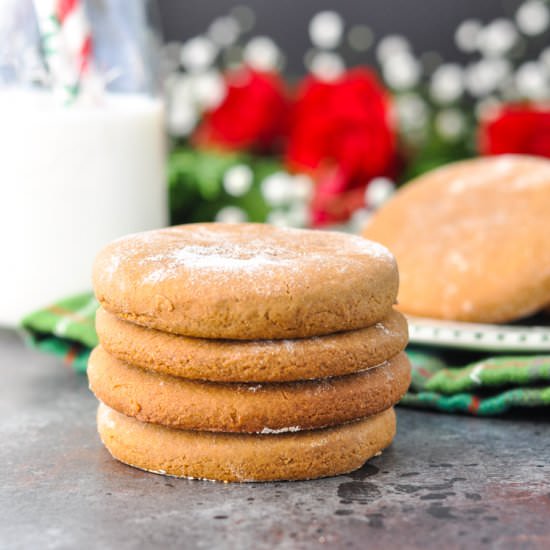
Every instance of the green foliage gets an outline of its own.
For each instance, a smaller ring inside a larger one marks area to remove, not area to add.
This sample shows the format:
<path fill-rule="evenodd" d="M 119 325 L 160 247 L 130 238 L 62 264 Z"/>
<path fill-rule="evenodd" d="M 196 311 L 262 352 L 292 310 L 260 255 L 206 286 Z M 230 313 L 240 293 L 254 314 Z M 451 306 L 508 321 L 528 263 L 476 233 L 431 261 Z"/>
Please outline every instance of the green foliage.
<path fill-rule="evenodd" d="M 255 157 L 242 153 L 230 153 L 211 150 L 200 150 L 178 145 L 170 155 L 168 165 L 168 176 L 171 219 L 172 224 L 208 221 L 212 221 L 221 208 L 228 206 L 237 206 L 246 212 L 249 221 L 264 222 L 270 209 L 262 197 L 260 184 L 268 175 L 283 169 L 281 162 L 273 158 Z M 238 197 L 231 196 L 224 190 L 223 179 L 226 172 L 232 167 L 241 164 L 249 166 L 253 173 L 253 185 L 247 193 Z"/>
<path fill-rule="evenodd" d="M 426 172 L 449 163 L 477 156 L 475 141 L 475 130 L 477 125 L 474 116 L 464 106 L 460 109 L 466 121 L 464 133 L 454 138 L 444 137 L 437 130 L 435 122 L 436 111 L 432 108 L 431 116 L 426 128 L 426 134 L 423 139 L 418 141 L 409 153 L 405 167 L 399 178 L 400 182 L 404 183 Z"/>

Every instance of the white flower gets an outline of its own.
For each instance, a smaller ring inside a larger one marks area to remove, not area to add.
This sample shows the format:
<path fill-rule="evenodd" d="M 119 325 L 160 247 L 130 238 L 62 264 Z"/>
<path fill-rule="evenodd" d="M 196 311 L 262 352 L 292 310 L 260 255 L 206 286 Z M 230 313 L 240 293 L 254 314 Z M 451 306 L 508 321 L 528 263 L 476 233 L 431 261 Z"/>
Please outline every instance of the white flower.
<path fill-rule="evenodd" d="M 458 48 L 462 51 L 470 53 L 477 49 L 478 39 L 479 34 L 482 29 L 482 25 L 480 21 L 473 19 L 468 19 L 460 24 L 455 33 L 455 42 Z"/>
<path fill-rule="evenodd" d="M 226 87 L 223 78 L 219 72 L 214 70 L 210 70 L 203 73 L 197 74 L 192 77 L 192 86 L 194 98 L 201 108 L 206 109 L 212 109 L 218 106 L 224 99 L 226 92 Z"/>
<path fill-rule="evenodd" d="M 225 173 L 223 179 L 223 186 L 225 191 L 231 196 L 238 197 L 247 193 L 250 189 L 253 183 L 253 174 L 251 168 L 244 164 L 239 164 L 228 169 Z"/>
<path fill-rule="evenodd" d="M 507 53 L 517 43 L 518 35 L 516 28 L 510 20 L 504 18 L 500 18 L 489 23 L 486 27 L 482 29 L 478 36 L 477 45 L 480 52 L 486 56 L 498 56 Z"/>
<path fill-rule="evenodd" d="M 460 110 L 452 108 L 448 108 L 443 110 L 442 110 L 436 115 L 435 122 L 435 127 L 440 136 L 448 140 L 454 140 L 462 135 L 466 127 L 463 113 Z"/>
<path fill-rule="evenodd" d="M 372 211 L 365 208 L 361 208 L 354 211 L 352 215 L 348 224 L 350 232 L 355 233 L 360 233 L 366 226 L 368 222 L 371 218 L 373 214 Z"/>
<path fill-rule="evenodd" d="M 519 67 L 515 75 L 515 82 L 517 90 L 520 96 L 530 99 L 544 99 L 548 97 L 549 93 L 549 83 L 543 67 L 538 62 L 526 62 Z"/>
<path fill-rule="evenodd" d="M 538 35 L 547 30 L 550 22 L 550 15 L 548 7 L 546 3 L 540 0 L 529 0 L 521 5 L 517 11 L 515 18 L 520 31 L 527 35 L 531 36 Z"/>
<path fill-rule="evenodd" d="M 400 35 L 388 35 L 380 40 L 376 49 L 376 54 L 378 61 L 382 64 L 391 57 L 399 53 L 410 51 L 410 45 L 407 39 Z"/>
<path fill-rule="evenodd" d="M 378 177 L 371 180 L 367 186 L 365 192 L 365 201 L 368 208 L 376 209 L 380 207 L 391 197 L 395 190 L 395 183 L 390 179 L 383 177 Z"/>
<path fill-rule="evenodd" d="M 309 201 L 313 194 L 314 183 L 312 179 L 308 175 L 304 174 L 297 174 L 292 179 L 292 185 L 290 190 L 291 192 L 292 199 L 305 203 Z"/>
<path fill-rule="evenodd" d="M 251 39 L 244 48 L 243 56 L 246 62 L 252 67 L 261 71 L 270 71 L 279 67 L 282 57 L 279 49 L 275 43 L 271 38 L 264 36 L 258 36 Z"/>
<path fill-rule="evenodd" d="M 165 79 L 164 84 L 170 102 L 184 99 L 191 102 L 193 98 L 191 79 L 189 75 L 180 73 L 172 73 Z"/>
<path fill-rule="evenodd" d="M 269 224 L 281 227 L 290 227 L 290 220 L 287 213 L 281 210 L 272 210 L 268 215 L 266 221 Z"/>
<path fill-rule="evenodd" d="M 317 48 L 324 49 L 332 49 L 336 47 L 340 44 L 344 25 L 342 17 L 337 13 L 333 11 L 323 11 L 316 14 L 311 20 L 309 26 L 309 33 L 311 41 Z"/>
<path fill-rule="evenodd" d="M 270 175 L 261 182 L 261 191 L 263 196 L 267 203 L 273 206 L 281 206 L 289 203 L 292 199 L 292 186 L 293 182 L 291 176 L 285 172 L 279 171 Z"/>
<path fill-rule="evenodd" d="M 311 57 L 308 67 L 311 73 L 321 80 L 329 81 L 337 79 L 345 70 L 344 60 L 337 54 L 329 52 L 315 52 Z"/>
<path fill-rule="evenodd" d="M 238 21 L 233 16 L 223 16 L 215 19 L 211 24 L 208 31 L 209 38 L 216 44 L 223 47 L 229 46 L 235 43 L 239 35 L 240 30 Z"/>
<path fill-rule="evenodd" d="M 475 108 L 475 113 L 478 120 L 483 118 L 490 117 L 492 113 L 496 113 L 501 103 L 499 99 L 493 96 L 489 96 L 477 102 Z"/>
<path fill-rule="evenodd" d="M 225 206 L 219 210 L 215 217 L 215 221 L 225 223 L 242 223 L 248 221 L 248 216 L 244 210 L 238 207 L 234 206 Z"/>
<path fill-rule="evenodd" d="M 424 128 L 427 121 L 428 111 L 426 104 L 420 96 L 414 93 L 405 93 L 397 96 L 396 101 L 397 115 L 399 119 L 399 126 L 405 131 L 410 131 Z"/>
<path fill-rule="evenodd" d="M 417 59 L 408 51 L 402 51 L 394 54 L 390 57 L 386 58 L 382 66 L 382 70 L 384 78 L 388 85 L 396 90 L 406 90 L 415 86 L 419 81 L 421 73 L 421 67 Z"/>
<path fill-rule="evenodd" d="M 196 109 L 191 102 L 179 101 L 173 103 L 169 108 L 167 114 L 167 126 L 169 134 L 176 137 L 184 137 L 190 134 L 195 127 L 198 121 L 198 114 Z"/>
<path fill-rule="evenodd" d="M 168 131 L 172 136 L 183 137 L 189 135 L 196 125 L 198 121 L 198 111 L 195 104 L 192 89 L 190 76 L 186 75 L 178 74 L 173 74 L 165 82 L 167 97 L 167 115 L 166 120 Z"/>
<path fill-rule="evenodd" d="M 298 203 L 291 206 L 287 213 L 287 220 L 289 225 L 293 227 L 303 228 L 309 225 L 310 219 L 309 207 L 305 204 Z"/>
<path fill-rule="evenodd" d="M 508 60 L 501 58 L 484 58 L 477 62 L 469 65 L 466 69 L 465 74 L 465 84 L 466 88 L 471 95 L 475 97 L 482 97 L 491 93 L 500 86 L 510 74 L 511 66 Z"/>
<path fill-rule="evenodd" d="M 440 103 L 450 103 L 456 101 L 462 96 L 464 89 L 464 80 L 463 69 L 459 64 L 447 63 L 438 67 L 433 73 L 430 85 L 430 92 L 433 99 Z"/>
<path fill-rule="evenodd" d="M 183 66 L 190 72 L 206 70 L 208 68 L 212 65 L 218 53 L 218 49 L 211 40 L 204 36 L 196 36 L 183 44 L 180 55 L 180 60 Z"/>

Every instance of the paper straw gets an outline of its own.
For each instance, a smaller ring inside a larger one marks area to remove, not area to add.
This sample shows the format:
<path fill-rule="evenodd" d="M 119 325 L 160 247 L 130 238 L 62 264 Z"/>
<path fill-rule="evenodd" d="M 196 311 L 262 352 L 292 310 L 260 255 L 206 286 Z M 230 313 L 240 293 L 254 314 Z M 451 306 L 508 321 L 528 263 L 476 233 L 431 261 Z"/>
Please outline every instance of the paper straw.
<path fill-rule="evenodd" d="M 91 70 L 92 36 L 82 1 L 78 0 L 34 0 L 35 8 L 42 40 L 44 54 L 52 80 L 52 86 L 55 92 L 62 95 L 63 99 L 69 103 L 73 102 L 82 90 L 84 81 Z"/>

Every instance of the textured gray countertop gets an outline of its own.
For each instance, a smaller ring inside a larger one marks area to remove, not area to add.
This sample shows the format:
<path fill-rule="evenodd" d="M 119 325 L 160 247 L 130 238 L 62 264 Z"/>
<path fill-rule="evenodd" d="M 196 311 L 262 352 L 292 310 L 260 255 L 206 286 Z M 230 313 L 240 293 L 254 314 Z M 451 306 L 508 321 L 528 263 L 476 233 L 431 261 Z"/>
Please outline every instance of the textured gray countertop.
<path fill-rule="evenodd" d="M 0 330 L 0 548 L 8 548 L 228 548 L 394 548 L 550 548 L 550 418 L 514 417 L 503 419 L 477 419 L 400 409 L 398 435 L 392 447 L 354 474 L 310 482 L 235 485 L 168 478 L 135 470 L 114 461 L 102 447 L 95 432 L 95 400 L 87 389 L 86 380 L 55 360 L 25 349 L 15 333 Z"/>

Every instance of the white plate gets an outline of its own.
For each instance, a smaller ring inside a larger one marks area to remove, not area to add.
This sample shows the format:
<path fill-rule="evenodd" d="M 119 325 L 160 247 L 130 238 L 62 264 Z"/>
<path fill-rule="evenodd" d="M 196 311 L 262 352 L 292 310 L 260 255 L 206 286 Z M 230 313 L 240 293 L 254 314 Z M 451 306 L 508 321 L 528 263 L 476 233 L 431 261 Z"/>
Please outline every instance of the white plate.
<path fill-rule="evenodd" d="M 410 343 L 434 346 L 481 351 L 504 352 L 550 352 L 550 326 L 495 325 L 457 322 L 407 316 L 409 324 L 409 333 Z"/>

